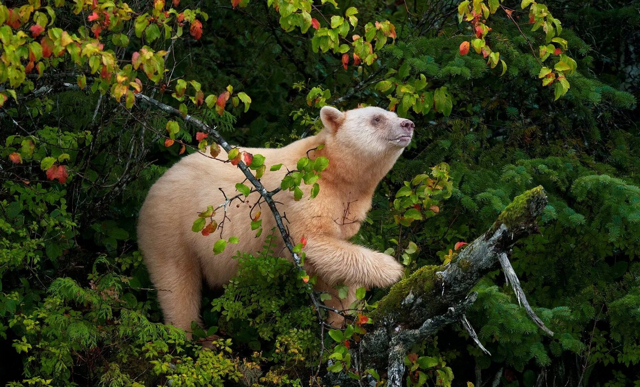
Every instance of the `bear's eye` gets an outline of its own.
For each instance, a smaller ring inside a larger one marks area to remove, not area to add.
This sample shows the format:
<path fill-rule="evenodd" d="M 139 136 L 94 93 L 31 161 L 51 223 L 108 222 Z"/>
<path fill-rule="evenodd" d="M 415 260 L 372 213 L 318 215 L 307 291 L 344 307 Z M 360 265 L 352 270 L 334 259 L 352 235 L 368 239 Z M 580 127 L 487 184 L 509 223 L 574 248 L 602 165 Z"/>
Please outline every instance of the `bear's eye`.
<path fill-rule="evenodd" d="M 379 116 L 377 116 L 373 119 L 374 123 L 378 123 L 381 122 L 381 117 Z"/>

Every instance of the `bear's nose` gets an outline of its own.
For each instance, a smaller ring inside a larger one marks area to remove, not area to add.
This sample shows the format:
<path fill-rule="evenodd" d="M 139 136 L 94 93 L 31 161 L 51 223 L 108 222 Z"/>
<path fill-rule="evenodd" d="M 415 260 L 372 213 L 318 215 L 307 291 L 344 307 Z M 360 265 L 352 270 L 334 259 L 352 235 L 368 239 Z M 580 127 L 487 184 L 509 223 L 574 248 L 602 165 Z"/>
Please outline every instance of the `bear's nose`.
<path fill-rule="evenodd" d="M 400 125 L 406 132 L 411 133 L 412 133 L 415 127 L 415 124 L 410 120 L 406 119 L 402 121 Z"/>

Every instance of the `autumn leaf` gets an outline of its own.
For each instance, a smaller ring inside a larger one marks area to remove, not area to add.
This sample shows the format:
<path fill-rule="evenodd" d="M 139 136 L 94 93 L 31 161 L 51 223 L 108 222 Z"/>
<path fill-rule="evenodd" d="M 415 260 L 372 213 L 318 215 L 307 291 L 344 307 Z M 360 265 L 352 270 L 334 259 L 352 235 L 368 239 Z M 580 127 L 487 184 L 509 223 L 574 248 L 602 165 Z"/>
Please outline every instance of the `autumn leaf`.
<path fill-rule="evenodd" d="M 350 349 L 350 342 L 351 341 L 347 340 L 344 342 L 344 346 L 348 349 Z"/>
<path fill-rule="evenodd" d="M 44 30 L 45 29 L 41 26 L 37 24 L 36 24 L 32 26 L 31 25 L 30 30 L 34 39 L 40 35 Z"/>
<path fill-rule="evenodd" d="M 430 206 L 429 210 L 433 211 L 435 213 L 439 213 L 440 211 L 439 207 L 437 205 L 433 205 L 431 206 Z"/>
<path fill-rule="evenodd" d="M 482 27 L 478 26 L 476 27 L 475 28 L 475 33 L 477 38 L 482 38 L 483 34 L 483 30 Z"/>
<path fill-rule="evenodd" d="M 300 241 L 301 245 L 302 243 L 302 248 L 305 248 L 307 244 L 307 238 L 304 236 L 303 236 Z"/>
<path fill-rule="evenodd" d="M 241 160 L 242 159 L 242 155 L 238 153 L 236 157 L 230 160 L 231 164 L 235 166 L 237 166 Z"/>
<path fill-rule="evenodd" d="M 412 353 L 408 355 L 408 359 L 411 363 L 415 363 L 418 359 L 418 355 L 416 353 Z"/>
<path fill-rule="evenodd" d="M 469 244 L 466 242 L 457 242 L 454 247 L 455 250 L 459 250 L 462 246 L 467 245 Z"/>
<path fill-rule="evenodd" d="M 217 223 L 215 220 L 210 223 L 204 228 L 202 229 L 201 233 L 203 236 L 207 236 L 214 232 L 217 228 Z"/>
<path fill-rule="evenodd" d="M 30 61 L 25 67 L 25 72 L 26 74 L 30 74 L 32 71 L 35 65 L 33 61 Z"/>
<path fill-rule="evenodd" d="M 20 154 L 15 152 L 9 155 L 9 158 L 13 163 L 20 164 L 22 163 L 22 158 Z"/>
<path fill-rule="evenodd" d="M 197 132 L 196 135 L 196 139 L 197 141 L 201 141 L 209 136 L 208 135 L 208 134 L 201 132 Z"/>
<path fill-rule="evenodd" d="M 562 52 L 561 48 L 556 48 L 554 51 L 554 55 L 557 55 L 555 56 L 562 54 Z"/>
<path fill-rule="evenodd" d="M 191 21 L 190 30 L 190 34 L 197 40 L 201 39 L 202 33 L 202 23 L 198 20 L 197 19 L 192 22 Z"/>
<path fill-rule="evenodd" d="M 311 22 L 312 25 L 314 29 L 318 30 L 320 28 L 320 24 L 318 20 L 314 18 L 313 18 Z"/>
<path fill-rule="evenodd" d="M 46 175 L 49 180 L 52 180 L 57 179 L 61 184 L 65 183 L 68 177 L 68 174 L 66 170 L 66 167 L 61 165 L 60 166 L 56 165 L 52 165 L 46 172 Z"/>
<path fill-rule="evenodd" d="M 252 154 L 247 152 L 243 152 L 242 155 L 242 161 L 246 164 L 244 165 L 250 166 L 253 160 L 253 156 Z"/>
<path fill-rule="evenodd" d="M 359 56 L 355 53 L 353 53 L 353 55 L 354 65 L 357 66 L 361 63 L 361 60 Z"/>
<path fill-rule="evenodd" d="M 95 11 L 90 15 L 89 15 L 87 19 L 91 22 L 99 19 L 99 15 Z"/>
<path fill-rule="evenodd" d="M 369 320 L 369 318 L 367 316 L 360 314 L 359 313 L 356 322 L 357 325 L 362 325 L 368 322 Z"/>
<path fill-rule="evenodd" d="M 220 116 L 224 113 L 224 108 L 230 96 L 230 94 L 227 90 L 218 96 L 216 103 L 216 110 Z"/>
<path fill-rule="evenodd" d="M 195 100 L 196 106 L 199 107 L 203 105 L 204 101 L 204 94 L 201 89 L 196 92 Z"/>
<path fill-rule="evenodd" d="M 211 145 L 210 150 L 210 155 L 215 158 L 216 157 L 218 156 L 220 152 L 220 148 L 218 144 L 216 143 L 215 143 Z"/>
<path fill-rule="evenodd" d="M 6 94 L 0 93 L 0 106 L 1 108 L 8 99 L 8 96 L 4 95 Z"/>
<path fill-rule="evenodd" d="M 131 61 L 133 65 L 136 70 L 138 69 L 141 63 L 141 58 L 140 53 L 136 51 L 132 54 L 132 58 Z"/>
<path fill-rule="evenodd" d="M 165 147 L 170 147 L 174 144 L 174 140 L 169 138 L 167 140 L 166 138 L 164 143 Z"/>
<path fill-rule="evenodd" d="M 261 211 L 258 211 L 254 216 L 252 219 L 253 222 L 258 221 L 261 215 Z"/>
<path fill-rule="evenodd" d="M 172 3 L 174 8 L 177 8 L 179 6 L 180 2 L 180 0 L 173 0 Z"/>
<path fill-rule="evenodd" d="M 184 152 L 185 154 L 186 148 L 186 147 L 183 143 L 179 152 L 179 153 L 181 156 Z"/>
<path fill-rule="evenodd" d="M 310 276 L 306 275 L 302 277 L 303 282 L 308 283 L 309 281 L 309 277 Z"/>
<path fill-rule="evenodd" d="M 349 55 L 348 53 L 344 53 L 342 57 L 342 63 L 345 70 L 349 69 L 348 68 L 349 59 Z"/>
<path fill-rule="evenodd" d="M 240 4 L 240 0 L 232 0 L 232 6 L 234 9 Z"/>
<path fill-rule="evenodd" d="M 514 11 L 510 9 L 506 9 L 506 7 L 504 10 L 507 15 L 511 16 L 513 12 Z"/>
<path fill-rule="evenodd" d="M 467 41 L 465 41 L 461 43 L 460 46 L 459 51 L 460 49 L 460 54 L 463 55 L 463 56 L 468 54 L 470 46 L 470 43 Z"/>
<path fill-rule="evenodd" d="M 52 55 L 53 47 L 54 45 L 52 40 L 48 37 L 44 37 L 40 42 L 40 43 L 42 47 L 42 54 L 44 58 L 48 58 Z"/>

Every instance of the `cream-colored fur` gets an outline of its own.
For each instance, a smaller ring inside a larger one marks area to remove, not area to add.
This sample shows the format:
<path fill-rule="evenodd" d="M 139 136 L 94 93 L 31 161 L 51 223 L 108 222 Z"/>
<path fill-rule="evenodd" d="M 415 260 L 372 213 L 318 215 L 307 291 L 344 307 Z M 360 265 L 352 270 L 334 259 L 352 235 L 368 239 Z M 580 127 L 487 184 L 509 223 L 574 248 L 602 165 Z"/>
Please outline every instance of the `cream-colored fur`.
<path fill-rule="evenodd" d="M 240 148 L 244 151 L 265 156 L 267 166 L 282 163 L 286 166 L 275 172 L 266 172 L 261 181 L 268 190 L 277 189 L 287 169 L 294 170 L 298 160 L 320 144 L 325 144 L 324 149 L 308 153 L 311 159 L 321 156 L 329 158 L 329 165 L 319 181 L 320 192 L 316 199 L 309 199 L 309 186 L 303 186 L 304 197 L 296 203 L 291 192 L 280 192 L 276 196 L 281 214 L 285 214 L 294 243 L 298 243 L 303 236 L 307 238 L 305 270 L 319 278 L 316 288 L 334 295 L 326 304 L 335 308 L 347 307 L 355 300 L 354 291 L 361 286 L 385 287 L 399 281 L 404 269 L 393 257 L 350 243 L 349 239 L 357 233 L 371 205 L 372 196 L 378 183 L 390 169 L 411 139 L 413 123 L 381 108 L 369 107 L 343 112 L 326 106 L 321 111 L 321 118 L 325 127 L 318 135 L 300 140 L 280 149 Z M 194 219 L 209 205 L 217 206 L 225 201 L 219 187 L 230 197 L 236 195 L 235 184 L 244 180 L 244 175 L 237 167 L 195 153 L 184 158 L 165 173 L 151 188 L 139 215 L 138 241 L 153 282 L 158 290 L 158 297 L 166 322 L 188 331 L 192 320 L 200 322 L 201 285 L 204 278 L 210 287 L 219 287 L 227 283 L 237 272 L 237 260 L 232 258 L 238 250 L 253 253 L 261 250 L 265 236 L 276 224 L 267 206 L 262 204 L 263 234 L 258 239 L 250 228 L 250 210 L 259 198 L 259 193 L 252 193 L 244 203 L 234 200 L 227 213 L 230 219 L 224 223 L 223 238 L 236 236 L 241 240 L 238 245 L 229 244 L 223 253 L 214 256 L 212 247 L 220 235 L 219 231 L 205 237 L 191 230 Z M 350 286 L 350 296 L 341 303 L 333 286 L 340 283 Z M 276 253 L 289 256 L 280 237 Z M 340 316 L 331 316 L 334 324 L 341 322 Z M 218 222 L 222 222 L 222 210 L 215 215 Z M 219 158 L 227 159 L 223 151 Z"/>

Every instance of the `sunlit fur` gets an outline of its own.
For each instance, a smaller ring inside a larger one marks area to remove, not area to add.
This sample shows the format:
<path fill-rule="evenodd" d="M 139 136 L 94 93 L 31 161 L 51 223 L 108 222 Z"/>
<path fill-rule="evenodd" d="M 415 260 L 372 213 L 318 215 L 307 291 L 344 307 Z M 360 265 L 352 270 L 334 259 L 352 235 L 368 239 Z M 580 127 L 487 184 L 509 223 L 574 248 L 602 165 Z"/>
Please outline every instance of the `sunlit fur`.
<path fill-rule="evenodd" d="M 294 242 L 298 243 L 304 235 L 308 241 L 305 251 L 308 257 L 305 268 L 310 275 L 317 274 L 319 279 L 316 288 L 334 295 L 327 305 L 348 308 L 354 298 L 355 288 L 362 286 L 386 287 L 398 281 L 403 273 L 403 267 L 392 257 L 348 242 L 358 231 L 371 205 L 372 196 L 378 183 L 391 168 L 404 149 L 395 139 L 402 134 L 401 119 L 393 113 L 373 106 L 344 112 L 325 106 L 320 113 L 325 128 L 318 135 L 300 140 L 280 149 L 240 148 L 244 151 L 265 156 L 267 166 L 282 163 L 286 166 L 275 172 L 266 172 L 260 181 L 270 190 L 277 188 L 286 171 L 295 169 L 297 161 L 318 145 L 325 144 L 324 150 L 310 152 L 311 160 L 323 155 L 331 161 L 319 180 L 320 192 L 316 199 L 309 199 L 310 186 L 303 186 L 304 197 L 297 203 L 289 191 L 277 194 L 280 212 L 289 220 L 288 226 Z M 212 287 L 221 287 L 237 273 L 237 260 L 231 258 L 240 250 L 254 254 L 262 249 L 264 238 L 276 225 L 267 205 L 254 209 L 253 215 L 260 210 L 262 214 L 264 232 L 258 239 L 249 226 L 251 208 L 260 196 L 253 192 L 244 203 L 235 200 L 228 209 L 222 237 L 236 236 L 241 240 L 238 245 L 229 244 L 223 253 L 215 255 L 211 249 L 220 236 L 219 230 L 206 237 L 191 230 L 194 219 L 210 205 L 217 206 L 225 202 L 220 188 L 230 197 L 236 195 L 235 184 L 244 180 L 242 172 L 235 166 L 208 158 L 200 154 L 192 154 L 184 158 L 165 173 L 152 187 L 140 212 L 138 226 L 138 241 L 153 282 L 158 290 L 158 297 L 166 322 L 188 331 L 192 320 L 200 323 L 201 288 L 203 279 Z M 350 296 L 341 303 L 333 286 L 340 283 L 350 286 Z M 280 237 L 275 254 L 290 257 Z M 343 319 L 333 314 L 329 321 L 339 325 Z M 381 124 L 371 121 L 375 115 L 382 115 Z M 215 218 L 220 224 L 223 210 L 219 209 Z M 224 161 L 228 157 L 223 151 L 218 157 Z"/>

